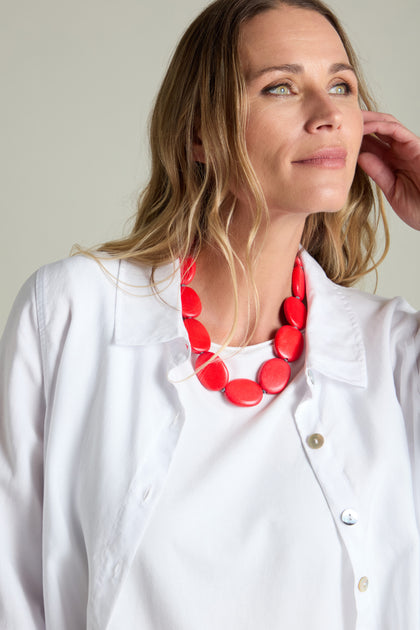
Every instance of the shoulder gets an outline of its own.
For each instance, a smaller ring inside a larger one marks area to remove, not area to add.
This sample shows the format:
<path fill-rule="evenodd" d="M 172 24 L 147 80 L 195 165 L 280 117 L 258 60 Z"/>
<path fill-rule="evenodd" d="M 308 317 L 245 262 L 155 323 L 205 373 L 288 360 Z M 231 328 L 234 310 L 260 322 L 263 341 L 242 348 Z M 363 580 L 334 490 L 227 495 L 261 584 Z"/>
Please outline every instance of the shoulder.
<path fill-rule="evenodd" d="M 79 254 L 41 267 L 35 274 L 34 279 L 37 287 L 41 290 L 50 292 L 56 296 L 69 297 L 76 296 L 80 294 L 93 294 L 100 293 L 107 289 L 109 285 L 116 285 L 118 278 L 120 261 L 109 258 L 89 256 Z"/>
<path fill-rule="evenodd" d="M 80 254 L 48 264 L 40 268 L 29 281 L 46 291 L 58 296 L 66 297 L 70 299 L 86 296 L 92 301 L 96 298 L 107 294 L 114 294 L 117 289 L 135 294 L 150 294 L 151 288 L 153 271 L 151 267 L 129 260 L 113 258 L 106 254 L 99 252 L 98 254 L 86 255 Z M 173 278 L 173 266 L 167 265 L 157 270 L 154 276 L 160 279 Z"/>
<path fill-rule="evenodd" d="M 364 342 L 367 360 L 372 365 L 376 375 L 382 374 L 387 365 L 391 366 L 394 377 L 394 383 L 401 401 L 411 392 L 410 403 L 404 402 L 404 406 L 418 412 L 418 398 L 420 387 L 420 313 L 414 309 L 401 297 L 397 297 L 390 299 L 368 294 L 352 288 L 342 290 L 358 318 Z"/>
<path fill-rule="evenodd" d="M 386 376 L 392 373 L 395 390 L 406 415 L 418 409 L 418 399 L 420 384 L 420 312 L 416 311 L 406 300 L 400 297 L 388 298 L 370 294 L 354 288 L 347 288 L 339 287 L 338 291 L 349 306 L 357 323 L 362 341 L 370 383 L 378 382 L 378 386 L 383 386 L 387 381 Z"/>
<path fill-rule="evenodd" d="M 390 299 L 367 293 L 355 288 L 346 288 L 338 285 L 329 280 L 320 266 L 306 253 L 303 259 L 307 281 L 308 319 L 306 328 L 308 341 L 314 363 L 321 364 L 326 371 L 333 371 L 327 365 L 340 366 L 345 372 L 351 363 L 356 366 L 362 382 L 365 374 L 383 374 L 390 371 L 410 376 L 410 382 L 418 382 L 418 376 L 420 360 L 420 315 L 403 299 L 399 297 Z"/>
<path fill-rule="evenodd" d="M 40 325 L 45 325 L 71 318 L 73 324 L 80 322 L 85 329 L 89 324 L 94 325 L 99 320 L 102 328 L 113 326 L 116 311 L 131 304 L 136 314 L 145 307 L 146 302 L 137 298 L 148 296 L 155 302 L 156 294 L 151 286 L 152 270 L 149 266 L 139 264 L 133 261 L 116 259 L 101 253 L 97 256 L 78 255 L 58 261 L 40 268 L 31 281 L 35 286 L 36 301 L 40 317 Z M 156 275 L 166 277 L 169 271 L 163 268 Z"/>
<path fill-rule="evenodd" d="M 67 303 L 73 305 L 84 304 L 91 309 L 95 307 L 100 308 L 103 301 L 110 300 L 115 301 L 117 292 L 121 292 L 135 295 L 139 293 L 150 293 L 152 269 L 129 260 L 116 259 L 100 252 L 96 255 L 88 255 L 80 254 L 48 264 L 40 268 L 27 282 L 30 287 L 34 285 L 38 301 L 47 304 L 53 302 L 55 306 Z"/>
<path fill-rule="evenodd" d="M 357 288 L 340 286 L 328 279 L 324 271 L 314 259 L 305 252 L 303 257 L 308 284 L 308 297 L 316 302 L 316 308 L 320 315 L 324 312 L 334 321 L 337 317 L 342 321 L 350 320 L 358 325 L 366 336 L 376 332 L 386 334 L 400 330 L 405 330 L 407 334 L 415 334 L 420 328 L 420 314 L 401 297 L 387 298 L 365 292 Z"/>
<path fill-rule="evenodd" d="M 416 311 L 406 300 L 401 297 L 387 298 L 367 293 L 355 288 L 349 288 L 339 287 L 339 291 L 347 301 L 355 313 L 361 325 L 362 329 L 371 334 L 376 330 L 380 330 L 389 332 L 390 336 L 405 334 L 409 337 L 417 335 L 420 329 L 420 312 Z"/>
<path fill-rule="evenodd" d="M 92 336 L 98 335 L 100 330 L 110 336 L 112 332 L 115 298 L 119 269 L 119 261 L 108 259 L 97 259 L 82 255 L 78 255 L 42 266 L 30 276 L 20 289 L 12 307 L 3 335 L 3 344 L 15 345 L 18 338 L 32 339 L 39 338 L 43 353 L 64 341 L 71 329 L 74 338 L 84 331 Z"/>
<path fill-rule="evenodd" d="M 117 344 L 128 342 L 133 339 L 145 341 L 146 331 L 155 330 L 155 335 L 162 336 L 158 323 L 162 323 L 161 330 L 173 329 L 174 313 L 178 306 L 179 292 L 179 284 L 174 277 L 174 267 L 170 265 L 160 267 L 152 275 L 152 267 L 128 260 L 120 260 L 103 256 L 95 258 L 83 255 L 79 255 L 43 267 L 38 271 L 36 283 L 37 304 L 40 330 L 45 330 L 48 337 L 54 340 L 71 329 L 80 339 L 90 335 L 91 340 L 99 339 L 108 344 L 112 338 Z"/>

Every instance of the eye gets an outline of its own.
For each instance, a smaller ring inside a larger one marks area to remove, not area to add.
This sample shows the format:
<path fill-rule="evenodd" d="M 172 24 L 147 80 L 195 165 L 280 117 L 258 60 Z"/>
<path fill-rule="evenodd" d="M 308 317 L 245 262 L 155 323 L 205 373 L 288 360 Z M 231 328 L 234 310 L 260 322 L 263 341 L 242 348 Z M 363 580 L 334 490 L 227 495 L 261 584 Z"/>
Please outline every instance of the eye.
<path fill-rule="evenodd" d="M 285 83 L 281 83 L 274 86 L 268 87 L 264 89 L 264 92 L 268 94 L 272 94 L 278 96 L 287 96 L 291 94 L 292 94 L 291 86 L 289 84 Z"/>
<path fill-rule="evenodd" d="M 345 82 L 344 82 L 334 85 L 329 91 L 330 93 L 340 95 L 345 95 L 349 94 L 353 91 L 352 90 L 349 84 Z"/>

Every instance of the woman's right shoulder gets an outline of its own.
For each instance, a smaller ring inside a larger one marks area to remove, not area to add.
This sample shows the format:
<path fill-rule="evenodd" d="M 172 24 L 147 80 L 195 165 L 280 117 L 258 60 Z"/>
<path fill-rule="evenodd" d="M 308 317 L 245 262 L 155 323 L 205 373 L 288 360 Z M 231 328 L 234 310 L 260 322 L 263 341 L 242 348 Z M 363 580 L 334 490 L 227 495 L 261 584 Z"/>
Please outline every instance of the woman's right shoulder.
<path fill-rule="evenodd" d="M 16 297 L 4 331 L 5 336 L 11 334 L 19 325 L 25 327 L 25 322 L 40 331 L 53 324 L 60 326 L 72 319 L 83 319 L 87 323 L 90 318 L 97 320 L 102 312 L 105 316 L 112 311 L 118 282 L 120 261 L 102 256 L 97 257 L 78 254 L 43 266 L 33 273 L 22 286 Z"/>
<path fill-rule="evenodd" d="M 103 255 L 98 256 L 78 254 L 43 266 L 35 272 L 28 281 L 34 283 L 39 290 L 50 292 L 56 297 L 76 297 L 80 295 L 88 295 L 92 298 L 95 293 L 102 292 L 108 286 L 115 287 L 118 280 L 120 261 Z"/>

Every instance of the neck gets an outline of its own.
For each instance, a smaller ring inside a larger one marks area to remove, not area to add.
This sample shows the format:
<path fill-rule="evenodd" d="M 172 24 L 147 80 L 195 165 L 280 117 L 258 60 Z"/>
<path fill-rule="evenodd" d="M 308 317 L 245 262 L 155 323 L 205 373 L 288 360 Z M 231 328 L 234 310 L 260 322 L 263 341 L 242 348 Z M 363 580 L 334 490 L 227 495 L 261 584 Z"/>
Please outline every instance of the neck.
<path fill-rule="evenodd" d="M 262 227 L 257 234 L 255 242 L 256 259 L 252 266 L 252 272 L 259 303 L 258 310 L 253 299 L 252 286 L 238 261 L 235 268 L 237 274 L 238 296 L 238 306 L 236 326 L 233 334 L 229 340 L 229 345 L 255 344 L 272 339 L 281 322 L 279 316 L 281 306 L 285 298 L 291 296 L 291 276 L 302 233 L 304 219 L 288 215 L 279 217 L 266 229 Z M 202 249 L 197 261 L 197 274 L 191 286 L 196 290 L 200 297 L 203 309 L 199 319 L 206 327 L 214 343 L 224 343 L 228 337 L 235 319 L 235 299 L 229 267 L 221 253 L 208 245 Z M 231 241 L 238 259 L 246 267 L 246 244 L 249 232 L 245 222 L 241 221 L 239 226 L 234 225 L 231 234 Z"/>

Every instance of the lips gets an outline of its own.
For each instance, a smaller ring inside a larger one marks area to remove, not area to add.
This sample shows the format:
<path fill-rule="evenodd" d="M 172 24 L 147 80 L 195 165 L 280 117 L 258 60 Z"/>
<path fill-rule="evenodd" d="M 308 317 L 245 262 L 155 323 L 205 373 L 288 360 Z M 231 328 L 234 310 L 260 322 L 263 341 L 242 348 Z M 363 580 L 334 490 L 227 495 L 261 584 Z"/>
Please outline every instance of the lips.
<path fill-rule="evenodd" d="M 297 160 L 293 160 L 293 164 L 305 166 L 309 166 L 325 168 L 342 168 L 346 165 L 347 151 L 341 147 L 326 147 L 320 149 Z"/>

